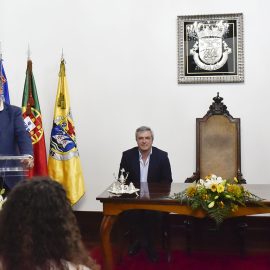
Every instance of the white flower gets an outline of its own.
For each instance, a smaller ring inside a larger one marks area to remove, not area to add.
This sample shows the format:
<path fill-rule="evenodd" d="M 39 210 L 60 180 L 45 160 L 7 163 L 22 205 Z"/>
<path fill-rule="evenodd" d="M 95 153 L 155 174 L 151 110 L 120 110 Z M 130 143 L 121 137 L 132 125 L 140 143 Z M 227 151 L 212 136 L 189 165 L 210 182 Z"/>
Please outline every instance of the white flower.
<path fill-rule="evenodd" d="M 222 177 L 217 177 L 217 180 L 220 184 L 223 180 Z"/>
<path fill-rule="evenodd" d="M 204 186 L 205 180 L 201 179 L 198 181 L 198 184 L 202 185 L 203 186 Z"/>
<path fill-rule="evenodd" d="M 213 177 L 213 174 L 211 178 L 212 179 L 208 179 L 204 181 L 203 185 L 204 185 L 206 189 L 212 189 L 210 188 L 214 185 L 219 186 L 217 185 L 223 182 L 223 180 L 221 177 L 217 177 L 214 175 L 216 177 Z"/>
<path fill-rule="evenodd" d="M 5 200 L 1 194 L 0 196 L 0 210 L 1 210 L 3 205 L 6 200 L 6 197 Z"/>

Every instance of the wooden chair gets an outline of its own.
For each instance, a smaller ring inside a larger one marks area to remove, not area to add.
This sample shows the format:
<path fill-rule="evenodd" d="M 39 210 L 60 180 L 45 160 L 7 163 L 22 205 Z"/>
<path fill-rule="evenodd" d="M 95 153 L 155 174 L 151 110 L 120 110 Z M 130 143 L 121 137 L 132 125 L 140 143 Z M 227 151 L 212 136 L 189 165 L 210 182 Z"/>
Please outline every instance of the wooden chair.
<path fill-rule="evenodd" d="M 217 92 L 217 96 L 213 98 L 214 101 L 206 114 L 203 118 L 196 118 L 196 170 L 191 177 L 187 178 L 185 182 L 187 183 L 197 181 L 212 173 L 225 179 L 232 179 L 236 176 L 240 183 L 246 183 L 246 182 L 241 173 L 241 152 L 240 129 L 240 118 L 233 118 L 227 109 L 227 106 L 222 103 L 223 98 Z"/>
<path fill-rule="evenodd" d="M 227 106 L 222 103 L 223 98 L 217 92 L 217 96 L 213 98 L 214 102 L 210 106 L 208 111 L 203 118 L 196 118 L 196 170 L 191 177 L 187 178 L 185 182 L 189 183 L 203 179 L 209 174 L 213 174 L 220 176 L 224 179 L 233 179 L 235 176 L 242 185 L 247 181 L 243 178 L 241 170 L 241 154 L 240 131 L 240 118 L 233 118 L 227 109 Z M 188 252 L 190 252 L 191 248 L 190 244 L 192 232 L 192 223 L 193 219 L 189 217 L 185 220 L 187 248 Z M 237 223 L 237 234 L 239 237 L 241 248 L 241 252 L 244 253 L 244 233 L 247 227 L 247 223 Z"/>

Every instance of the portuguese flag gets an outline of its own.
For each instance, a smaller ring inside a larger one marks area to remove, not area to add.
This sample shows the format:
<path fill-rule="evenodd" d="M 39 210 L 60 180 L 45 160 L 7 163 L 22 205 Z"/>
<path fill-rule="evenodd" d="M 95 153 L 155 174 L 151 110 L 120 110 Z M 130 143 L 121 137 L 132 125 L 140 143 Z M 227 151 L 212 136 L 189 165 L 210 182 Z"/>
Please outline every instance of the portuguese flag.
<path fill-rule="evenodd" d="M 32 61 L 28 58 L 27 66 L 25 82 L 22 103 L 22 111 L 24 120 L 26 127 L 29 132 L 31 136 L 33 146 L 34 158 L 34 167 L 30 172 L 30 176 L 46 176 L 48 175 L 46 150 L 44 132 L 42 124 L 42 120 L 40 107 L 34 77 L 32 71 Z"/>

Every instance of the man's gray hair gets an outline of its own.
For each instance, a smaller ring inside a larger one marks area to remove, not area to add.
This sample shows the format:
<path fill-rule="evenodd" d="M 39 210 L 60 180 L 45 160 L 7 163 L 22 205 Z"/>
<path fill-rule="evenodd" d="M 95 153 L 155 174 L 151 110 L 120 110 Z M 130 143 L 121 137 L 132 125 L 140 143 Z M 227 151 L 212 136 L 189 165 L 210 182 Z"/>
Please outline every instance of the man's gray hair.
<path fill-rule="evenodd" d="M 137 140 L 137 137 L 138 133 L 142 132 L 149 131 L 151 132 L 152 140 L 154 140 L 154 134 L 150 127 L 144 126 L 140 126 L 142 127 L 137 128 L 135 133 L 135 137 Z"/>

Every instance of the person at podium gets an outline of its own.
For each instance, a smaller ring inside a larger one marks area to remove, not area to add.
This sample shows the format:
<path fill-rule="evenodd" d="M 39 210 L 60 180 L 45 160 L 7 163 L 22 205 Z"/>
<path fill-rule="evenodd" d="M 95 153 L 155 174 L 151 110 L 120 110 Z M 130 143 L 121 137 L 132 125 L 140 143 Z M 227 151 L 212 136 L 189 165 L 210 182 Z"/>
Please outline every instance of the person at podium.
<path fill-rule="evenodd" d="M 25 159 L 20 160 L 26 168 L 32 168 L 34 164 L 32 143 L 29 132 L 26 130 L 24 122 L 22 115 L 21 108 L 5 103 L 3 99 L 3 90 L 0 86 L 0 156 L 12 156 L 25 155 Z M 18 176 L 14 177 L 9 177 L 10 173 L 5 173 L 4 175 L 0 173 L 0 180 L 6 189 L 11 189 L 16 183 L 22 179 L 22 178 Z M 14 166 L 14 162 L 11 161 L 7 162 L 0 161 L 0 167 L 7 166 Z"/>
<path fill-rule="evenodd" d="M 167 153 L 153 146 L 154 134 L 150 127 L 142 126 L 136 129 L 135 137 L 138 146 L 123 152 L 120 164 L 120 172 L 123 168 L 128 175 L 126 180 L 128 185 L 131 181 L 136 187 L 140 187 L 140 196 L 149 196 L 148 187 L 148 183 L 172 183 L 172 176 L 170 162 Z M 149 258 L 152 262 L 156 262 L 158 258 L 154 245 L 154 241 L 155 237 L 154 233 L 157 225 L 162 217 L 162 212 L 143 210 L 132 210 L 123 213 L 122 218 L 129 221 L 129 224 L 133 240 L 130 244 L 129 249 L 129 255 L 134 255 L 138 253 L 142 247 L 144 248 Z"/>

